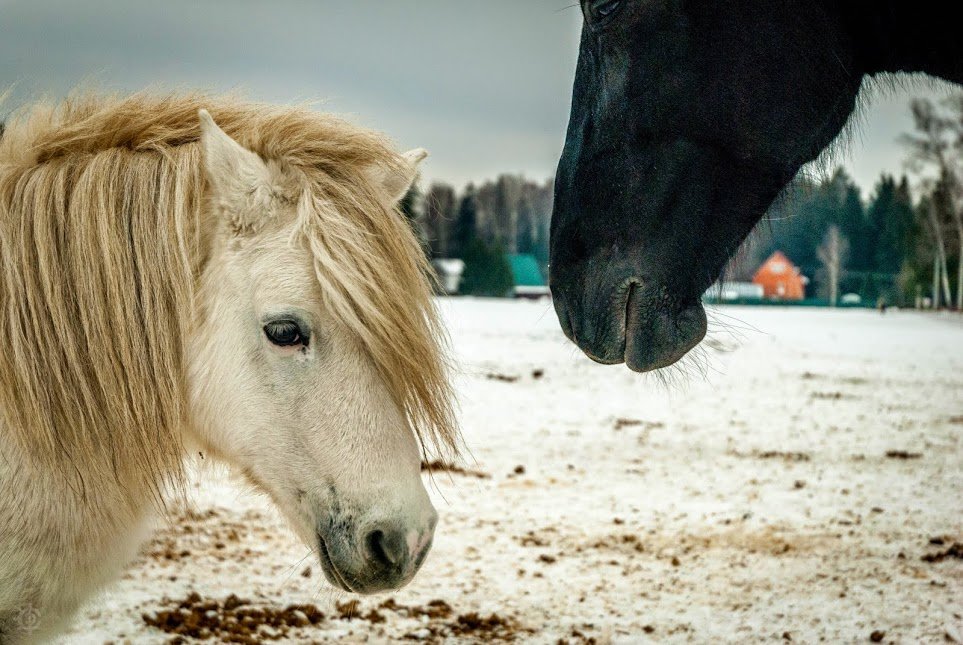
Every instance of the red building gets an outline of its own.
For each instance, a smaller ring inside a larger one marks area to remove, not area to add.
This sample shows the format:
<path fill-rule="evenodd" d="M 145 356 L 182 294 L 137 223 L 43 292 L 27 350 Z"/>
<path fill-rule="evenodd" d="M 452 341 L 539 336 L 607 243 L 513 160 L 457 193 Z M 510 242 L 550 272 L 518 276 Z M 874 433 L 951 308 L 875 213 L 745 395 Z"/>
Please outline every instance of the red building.
<path fill-rule="evenodd" d="M 801 300 L 805 298 L 805 286 L 809 281 L 792 262 L 781 251 L 777 251 L 756 271 L 752 282 L 763 287 L 765 298 L 784 300 Z"/>

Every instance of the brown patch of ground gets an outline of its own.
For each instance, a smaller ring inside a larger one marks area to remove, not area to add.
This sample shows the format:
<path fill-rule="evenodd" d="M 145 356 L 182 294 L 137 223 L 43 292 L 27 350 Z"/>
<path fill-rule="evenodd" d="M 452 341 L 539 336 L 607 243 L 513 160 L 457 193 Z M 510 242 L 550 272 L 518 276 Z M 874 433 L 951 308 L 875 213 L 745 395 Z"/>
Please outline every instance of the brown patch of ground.
<path fill-rule="evenodd" d="M 779 556 L 792 552 L 808 552 L 828 543 L 828 537 L 816 535 L 801 535 L 771 527 L 757 529 L 736 528 L 704 534 L 654 535 L 638 535 L 630 533 L 620 533 L 608 535 L 575 545 L 572 550 L 577 554 L 586 550 L 601 550 L 631 555 L 649 553 L 657 557 L 661 554 L 670 553 L 683 555 L 718 549 L 738 550 L 756 554 Z"/>
<path fill-rule="evenodd" d="M 551 552 L 539 556 L 539 562 L 551 564 L 562 558 L 581 556 L 589 552 L 602 552 L 632 559 L 643 553 L 656 558 L 691 554 L 714 550 L 734 550 L 763 555 L 781 556 L 791 552 L 803 553 L 829 546 L 831 541 L 827 535 L 801 534 L 771 526 L 754 529 L 735 527 L 721 531 L 716 528 L 709 529 L 703 534 L 671 534 L 619 532 L 586 539 L 560 535 L 555 527 L 550 527 L 529 531 L 515 538 L 521 546 L 536 548 L 552 548 Z"/>
<path fill-rule="evenodd" d="M 587 635 L 577 627 L 572 627 L 568 638 L 560 638 L 555 645 L 597 645 L 599 642 L 596 637 Z"/>
<path fill-rule="evenodd" d="M 524 535 L 516 537 L 520 544 L 525 547 L 546 547 L 550 545 L 553 539 L 557 537 L 557 530 L 552 527 L 544 529 L 527 531 Z M 548 535 L 550 532 L 551 536 Z"/>
<path fill-rule="evenodd" d="M 430 620 L 441 620 L 446 619 L 454 614 L 454 610 L 446 601 L 438 599 L 432 600 L 423 606 L 413 605 L 405 605 L 397 603 L 394 599 L 389 598 L 380 604 L 379 608 L 393 612 L 411 618 L 419 618 L 424 617 Z"/>
<path fill-rule="evenodd" d="M 461 614 L 453 623 L 449 625 L 445 636 L 451 635 L 460 638 L 470 637 L 487 641 L 498 640 L 515 641 L 520 635 L 530 632 L 521 628 L 516 620 L 511 617 L 504 617 L 494 613 L 487 616 L 482 616 L 477 613 Z"/>
<path fill-rule="evenodd" d="M 620 430 L 631 427 L 640 427 L 646 430 L 656 429 L 664 427 L 663 422 L 655 422 L 626 418 L 616 418 L 614 425 L 614 430 Z"/>
<path fill-rule="evenodd" d="M 142 613 L 144 624 L 172 636 L 170 644 L 182 644 L 191 639 L 250 645 L 287 638 L 298 640 L 310 636 L 303 630 L 320 625 L 329 619 L 314 605 L 292 605 L 281 607 L 258 603 L 232 595 L 222 600 L 204 598 L 199 593 L 192 593 L 181 601 L 165 599 L 166 607 L 153 613 Z M 423 628 L 405 635 L 406 639 L 439 643 L 452 639 L 512 642 L 533 631 L 523 627 L 515 617 L 493 613 L 485 615 L 475 612 L 457 613 L 445 600 L 435 599 L 422 606 L 400 604 L 393 599 L 385 600 L 375 607 L 364 608 L 358 599 L 335 603 L 336 615 L 329 620 L 358 621 L 376 625 L 386 623 L 386 611 L 422 622 Z"/>
<path fill-rule="evenodd" d="M 355 599 L 344 602 L 336 602 L 335 607 L 341 620 L 353 620 L 357 619 L 366 621 L 372 624 L 377 624 L 384 623 L 386 619 L 383 614 L 376 609 L 371 609 L 365 613 L 362 611 L 359 600 Z"/>
<path fill-rule="evenodd" d="M 191 558 L 206 557 L 221 561 L 229 560 L 242 561 L 256 554 L 249 548 L 241 544 L 253 535 L 261 539 L 271 539 L 264 516 L 254 511 L 248 511 L 239 518 L 229 519 L 214 509 L 199 512 L 191 508 L 182 508 L 173 512 L 164 528 L 155 533 L 153 538 L 141 548 L 140 558 L 167 564 Z"/>
<path fill-rule="evenodd" d="M 601 538 L 589 544 L 589 548 L 603 550 L 611 550 L 630 553 L 642 553 L 646 551 L 643 542 L 637 535 L 631 534 L 616 534 Z"/>
<path fill-rule="evenodd" d="M 735 451 L 730 451 L 730 454 L 735 457 L 768 460 L 776 459 L 777 460 L 783 460 L 789 462 L 806 462 L 811 461 L 811 455 L 807 453 L 803 452 L 769 450 L 763 451 L 755 450 L 747 453 Z"/>
<path fill-rule="evenodd" d="M 922 453 L 911 452 L 904 450 L 890 450 L 885 453 L 886 457 L 890 459 L 911 460 L 919 459 L 923 457 Z"/>
<path fill-rule="evenodd" d="M 922 561 L 930 563 L 938 563 L 948 559 L 959 559 L 963 560 L 963 542 L 953 542 L 946 549 L 925 555 L 921 557 Z M 940 537 L 930 538 L 929 544 L 935 546 L 944 546 L 949 542 L 949 538 Z"/>
<path fill-rule="evenodd" d="M 838 400 L 856 398 L 856 397 L 837 391 L 830 392 L 812 392 L 809 397 L 814 400 Z"/>
<path fill-rule="evenodd" d="M 807 371 L 799 376 L 804 380 L 814 380 L 827 379 L 836 382 L 851 385 L 864 385 L 870 383 L 870 380 L 864 377 L 854 376 L 832 377 L 827 375 L 814 373 Z M 836 398 L 836 393 L 832 393 L 832 398 Z"/>
<path fill-rule="evenodd" d="M 514 641 L 524 634 L 532 634 L 532 630 L 522 627 L 516 618 L 493 613 L 486 616 L 475 612 L 457 614 L 450 604 L 443 600 L 435 599 L 422 606 L 401 604 L 390 598 L 366 612 L 361 608 L 359 600 L 353 600 L 343 603 L 336 603 L 337 610 L 343 620 L 359 620 L 374 624 L 379 624 L 385 622 L 384 612 L 392 612 L 402 617 L 418 619 L 424 623 L 422 628 L 405 635 L 405 639 L 433 642 L 443 642 L 453 638 L 458 639 L 471 639 L 485 642 L 500 641 Z"/>
<path fill-rule="evenodd" d="M 180 601 L 165 600 L 169 607 L 152 614 L 144 613 L 141 618 L 149 626 L 174 636 L 170 643 L 186 643 L 188 638 L 202 640 L 216 639 L 220 642 L 254 644 L 289 637 L 294 630 L 316 625 L 324 621 L 325 615 L 315 605 L 290 605 L 284 608 L 254 604 L 250 601 L 232 595 L 223 600 L 204 599 L 198 593 L 191 593 L 188 597 Z"/>
<path fill-rule="evenodd" d="M 229 520 L 223 517 L 214 509 L 199 512 L 191 508 L 181 508 L 169 517 L 167 526 L 155 534 L 152 540 L 141 548 L 141 557 L 160 562 L 176 562 L 203 554 L 222 560 L 226 557 L 223 551 L 227 546 L 240 543 L 250 531 L 250 526 L 259 526 L 260 514 L 246 514 L 243 522 Z"/>

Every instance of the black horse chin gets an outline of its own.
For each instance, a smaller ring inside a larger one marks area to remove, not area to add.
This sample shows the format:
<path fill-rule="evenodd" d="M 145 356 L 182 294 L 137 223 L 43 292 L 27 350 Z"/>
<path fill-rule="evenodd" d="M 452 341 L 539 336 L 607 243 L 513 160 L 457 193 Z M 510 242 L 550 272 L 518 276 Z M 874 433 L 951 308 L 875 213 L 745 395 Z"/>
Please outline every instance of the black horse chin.
<path fill-rule="evenodd" d="M 564 332 L 588 357 L 597 362 L 609 365 L 625 363 L 634 372 L 647 372 L 667 367 L 680 359 L 705 337 L 707 326 L 705 311 L 700 302 L 678 303 L 666 294 L 665 289 L 649 289 L 639 278 L 629 278 L 614 288 L 602 281 L 583 292 L 553 287 L 554 304 Z M 588 298 L 581 298 L 581 293 L 594 294 Z"/>

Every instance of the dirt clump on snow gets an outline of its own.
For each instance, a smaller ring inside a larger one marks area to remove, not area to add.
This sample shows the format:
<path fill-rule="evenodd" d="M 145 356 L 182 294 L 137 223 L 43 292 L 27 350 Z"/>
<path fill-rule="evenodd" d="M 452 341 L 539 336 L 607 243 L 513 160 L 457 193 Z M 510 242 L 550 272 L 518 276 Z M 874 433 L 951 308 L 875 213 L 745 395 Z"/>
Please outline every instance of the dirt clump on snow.
<path fill-rule="evenodd" d="M 906 451 L 907 450 L 888 450 L 885 454 L 886 457 L 890 459 L 909 460 L 913 460 L 922 458 L 922 453 Z"/>
<path fill-rule="evenodd" d="M 206 599 L 197 593 L 192 593 L 180 601 L 167 601 L 169 607 L 152 614 L 144 613 L 141 618 L 149 626 L 175 636 L 169 643 L 185 643 L 187 638 L 202 640 L 216 639 L 221 642 L 251 644 L 287 638 L 295 630 L 320 624 L 326 617 L 315 605 L 290 605 L 286 607 L 260 606 L 231 594 L 225 600 Z"/>
<path fill-rule="evenodd" d="M 364 612 L 358 599 L 342 603 L 337 603 L 336 608 L 342 620 L 356 620 L 376 624 L 384 623 L 386 619 L 385 612 L 391 612 L 402 618 L 416 619 L 423 622 L 423 626 L 404 635 L 404 639 L 431 642 L 441 642 L 451 638 L 477 640 L 487 642 L 511 642 L 517 640 L 522 634 L 531 634 L 532 630 L 522 627 L 516 618 L 493 613 L 486 615 L 477 612 L 457 613 L 449 603 L 440 599 L 434 599 L 423 605 L 403 605 L 391 598 Z"/>
<path fill-rule="evenodd" d="M 631 418 L 616 418 L 614 425 L 614 429 L 618 431 L 626 428 L 635 427 L 639 427 L 645 430 L 660 429 L 664 427 L 664 423 L 660 422 L 645 421 Z"/>
<path fill-rule="evenodd" d="M 730 451 L 730 455 L 740 458 L 767 460 L 782 460 L 788 462 L 809 462 L 812 458 L 810 454 L 804 452 L 794 451 L 764 450 L 755 450 L 748 452 Z"/>
<path fill-rule="evenodd" d="M 955 541 L 946 548 L 934 553 L 926 554 L 921 557 L 922 561 L 930 563 L 938 563 L 948 559 L 958 559 L 963 560 L 963 542 Z M 951 540 L 944 537 L 934 537 L 929 540 L 929 544 L 933 546 L 944 546 Z"/>
<path fill-rule="evenodd" d="M 517 383 L 520 379 L 518 376 L 501 374 L 499 373 L 488 373 L 484 375 L 486 379 L 506 383 Z"/>
<path fill-rule="evenodd" d="M 384 615 L 376 609 L 371 609 L 366 612 L 362 611 L 359 600 L 355 599 L 343 602 L 336 602 L 335 607 L 339 615 L 342 620 L 363 620 L 373 624 L 380 624 L 386 622 Z"/>
<path fill-rule="evenodd" d="M 514 618 L 501 616 L 495 613 L 485 616 L 474 612 L 461 615 L 448 627 L 450 635 L 458 637 L 473 637 L 488 640 L 515 640 L 523 633 L 527 633 L 527 630 L 522 630 Z"/>
<path fill-rule="evenodd" d="M 161 563 L 175 563 L 187 559 L 205 556 L 221 561 L 229 559 L 242 560 L 252 555 L 251 548 L 239 548 L 241 543 L 264 524 L 261 513 L 247 512 L 240 518 L 227 518 L 214 509 L 200 511 L 187 507 L 176 509 L 169 519 L 167 526 L 157 532 L 151 540 L 141 548 L 140 558 Z M 229 546 L 233 553 L 227 553 Z"/>
<path fill-rule="evenodd" d="M 814 400 L 826 400 L 837 401 L 849 398 L 856 398 L 839 391 L 832 391 L 828 392 L 812 392 L 809 397 Z"/>

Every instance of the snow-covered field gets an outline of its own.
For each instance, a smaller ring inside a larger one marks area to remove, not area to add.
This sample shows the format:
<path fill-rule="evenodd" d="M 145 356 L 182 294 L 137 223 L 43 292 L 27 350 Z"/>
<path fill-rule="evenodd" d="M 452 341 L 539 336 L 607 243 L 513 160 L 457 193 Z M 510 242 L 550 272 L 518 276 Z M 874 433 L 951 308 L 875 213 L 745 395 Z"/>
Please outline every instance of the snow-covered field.
<path fill-rule="evenodd" d="M 160 530 L 120 581 L 83 613 L 64 643 L 165 642 L 175 637 L 144 621 L 185 601 L 211 633 L 227 634 L 230 618 L 262 625 L 259 639 L 286 632 L 288 641 L 382 642 L 406 637 L 433 641 L 500 638 L 547 643 L 620 642 L 963 642 L 963 558 L 963 484 L 963 318 L 906 312 L 728 307 L 716 310 L 702 357 L 662 380 L 591 363 L 563 338 L 549 303 L 445 299 L 458 366 L 463 428 L 471 453 L 465 474 L 438 472 L 428 481 L 441 516 L 433 552 L 412 585 L 396 594 L 359 600 L 326 587 L 319 569 L 265 501 L 221 475 L 208 474 L 196 484 L 197 505 Z M 225 600 L 233 593 L 248 602 L 238 609 Z"/>

